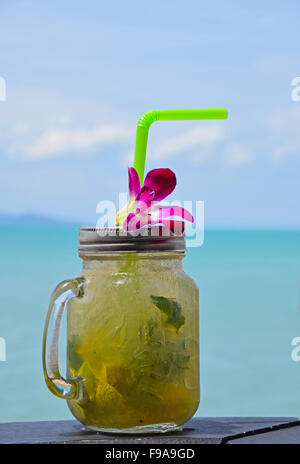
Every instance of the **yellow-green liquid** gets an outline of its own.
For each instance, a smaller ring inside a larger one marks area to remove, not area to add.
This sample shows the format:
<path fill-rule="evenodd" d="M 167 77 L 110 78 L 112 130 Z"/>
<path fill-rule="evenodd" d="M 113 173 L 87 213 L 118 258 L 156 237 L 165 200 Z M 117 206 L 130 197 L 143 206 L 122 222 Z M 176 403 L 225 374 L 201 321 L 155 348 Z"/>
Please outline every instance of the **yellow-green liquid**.
<path fill-rule="evenodd" d="M 195 413 L 199 402 L 198 337 L 198 291 L 196 285 L 181 269 L 177 260 L 139 259 L 129 257 L 116 262 L 100 262 L 88 263 L 83 273 L 86 280 L 85 294 L 82 298 L 73 300 L 69 307 L 68 324 L 68 370 L 70 378 L 82 377 L 84 396 L 79 400 L 68 401 L 69 407 L 77 419 L 88 427 L 103 429 L 128 429 L 158 424 L 183 424 Z"/>

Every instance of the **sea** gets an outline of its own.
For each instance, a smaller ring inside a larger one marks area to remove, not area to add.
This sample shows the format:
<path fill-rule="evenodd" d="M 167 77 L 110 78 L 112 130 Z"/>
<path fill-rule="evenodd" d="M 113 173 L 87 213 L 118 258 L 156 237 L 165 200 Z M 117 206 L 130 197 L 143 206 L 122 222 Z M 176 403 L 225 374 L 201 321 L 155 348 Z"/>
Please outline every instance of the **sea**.
<path fill-rule="evenodd" d="M 188 248 L 184 262 L 185 271 L 194 278 L 200 288 L 200 366 L 201 400 L 196 416 L 300 416 L 300 230 L 237 230 L 207 229 L 202 247 Z M 0 341 L 5 342 L 5 359 L 0 360 L 0 422 L 71 419 L 71 415 L 64 400 L 53 396 L 48 390 L 43 380 L 41 353 L 43 330 L 50 294 L 58 282 L 76 275 L 81 270 L 81 261 L 77 254 L 78 226 L 50 224 L 13 225 L 5 224 L 0 227 Z M 61 370 L 65 369 L 65 324 L 60 345 Z"/>

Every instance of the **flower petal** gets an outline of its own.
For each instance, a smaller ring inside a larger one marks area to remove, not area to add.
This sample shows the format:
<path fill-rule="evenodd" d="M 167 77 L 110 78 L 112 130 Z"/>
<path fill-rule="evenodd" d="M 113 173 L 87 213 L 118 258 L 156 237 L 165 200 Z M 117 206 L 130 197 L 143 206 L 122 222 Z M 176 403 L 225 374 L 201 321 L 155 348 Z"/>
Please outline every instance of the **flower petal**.
<path fill-rule="evenodd" d="M 153 201 L 155 194 L 154 190 L 147 186 L 143 186 L 140 191 L 140 192 L 137 197 L 137 200 L 139 200 L 147 204 L 151 203 Z"/>
<path fill-rule="evenodd" d="M 141 190 L 141 186 L 139 176 L 137 172 L 134 167 L 129 167 L 128 170 L 129 191 L 129 196 L 132 198 L 137 198 Z"/>
<path fill-rule="evenodd" d="M 147 225 L 147 222 L 141 219 L 133 213 L 130 213 L 125 220 L 123 224 L 123 229 L 127 231 L 132 231 L 137 230 L 146 225 Z"/>
<path fill-rule="evenodd" d="M 145 226 L 146 225 L 151 226 L 159 224 L 163 224 L 162 225 L 173 233 L 177 234 L 181 234 L 184 232 L 185 228 L 185 223 L 184 221 L 169 219 L 154 218 L 150 215 L 149 214 L 147 220 L 140 220 L 137 227 L 135 228 L 140 228 Z M 137 219 L 141 219 L 139 218 L 136 216 Z M 132 230 L 134 229 L 129 229 Z"/>
<path fill-rule="evenodd" d="M 187 210 L 186 209 L 179 206 L 155 206 L 151 208 L 150 207 L 149 213 L 151 214 L 151 218 L 154 220 L 158 220 L 162 221 L 163 220 L 172 217 L 180 217 L 183 219 L 193 223 L 194 219 L 191 213 Z"/>
<path fill-rule="evenodd" d="M 172 193 L 175 187 L 177 182 L 176 180 L 176 176 L 174 172 L 167 168 L 162 168 L 160 169 L 154 169 L 148 172 L 143 185 L 149 188 L 155 192 L 154 196 L 153 201 L 158 201 L 162 200 Z"/>
<path fill-rule="evenodd" d="M 163 225 L 169 229 L 170 229 L 171 232 L 177 235 L 179 235 L 183 233 L 185 229 L 185 222 L 181 221 L 173 220 L 164 220 L 162 221 L 161 221 Z"/>
<path fill-rule="evenodd" d="M 136 208 L 138 203 L 135 199 L 131 198 L 127 204 L 120 210 L 117 213 L 115 222 L 117 226 L 120 226 L 124 221 L 130 212 L 135 211 Z"/>

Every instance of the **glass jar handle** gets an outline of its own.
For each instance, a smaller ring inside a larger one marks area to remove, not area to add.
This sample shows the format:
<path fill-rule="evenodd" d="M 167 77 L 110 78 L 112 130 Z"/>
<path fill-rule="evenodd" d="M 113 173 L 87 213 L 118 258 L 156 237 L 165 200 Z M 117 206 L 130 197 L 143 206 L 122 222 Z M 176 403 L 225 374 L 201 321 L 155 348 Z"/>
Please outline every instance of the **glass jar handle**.
<path fill-rule="evenodd" d="M 57 285 L 52 294 L 46 319 L 43 338 L 43 370 L 46 384 L 50 391 L 57 396 L 64 399 L 76 399 L 80 397 L 81 383 L 79 378 L 68 381 L 61 376 L 59 368 L 58 351 L 59 336 L 63 314 L 66 306 L 69 300 L 74 297 L 79 297 L 83 295 L 83 278 L 76 278 L 74 279 L 66 280 Z"/>

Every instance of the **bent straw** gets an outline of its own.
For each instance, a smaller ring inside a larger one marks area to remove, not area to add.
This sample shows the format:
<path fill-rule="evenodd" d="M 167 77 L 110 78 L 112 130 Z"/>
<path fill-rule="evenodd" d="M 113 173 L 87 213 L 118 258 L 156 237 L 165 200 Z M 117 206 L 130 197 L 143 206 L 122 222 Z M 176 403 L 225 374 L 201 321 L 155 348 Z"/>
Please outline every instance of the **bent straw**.
<path fill-rule="evenodd" d="M 210 108 L 206 109 L 159 109 L 147 111 L 139 118 L 137 126 L 136 140 L 134 162 L 134 167 L 138 173 L 142 185 L 143 184 L 145 165 L 147 146 L 149 128 L 153 122 L 160 120 L 198 120 L 221 119 L 226 119 L 228 116 L 228 110 L 225 108 Z"/>

